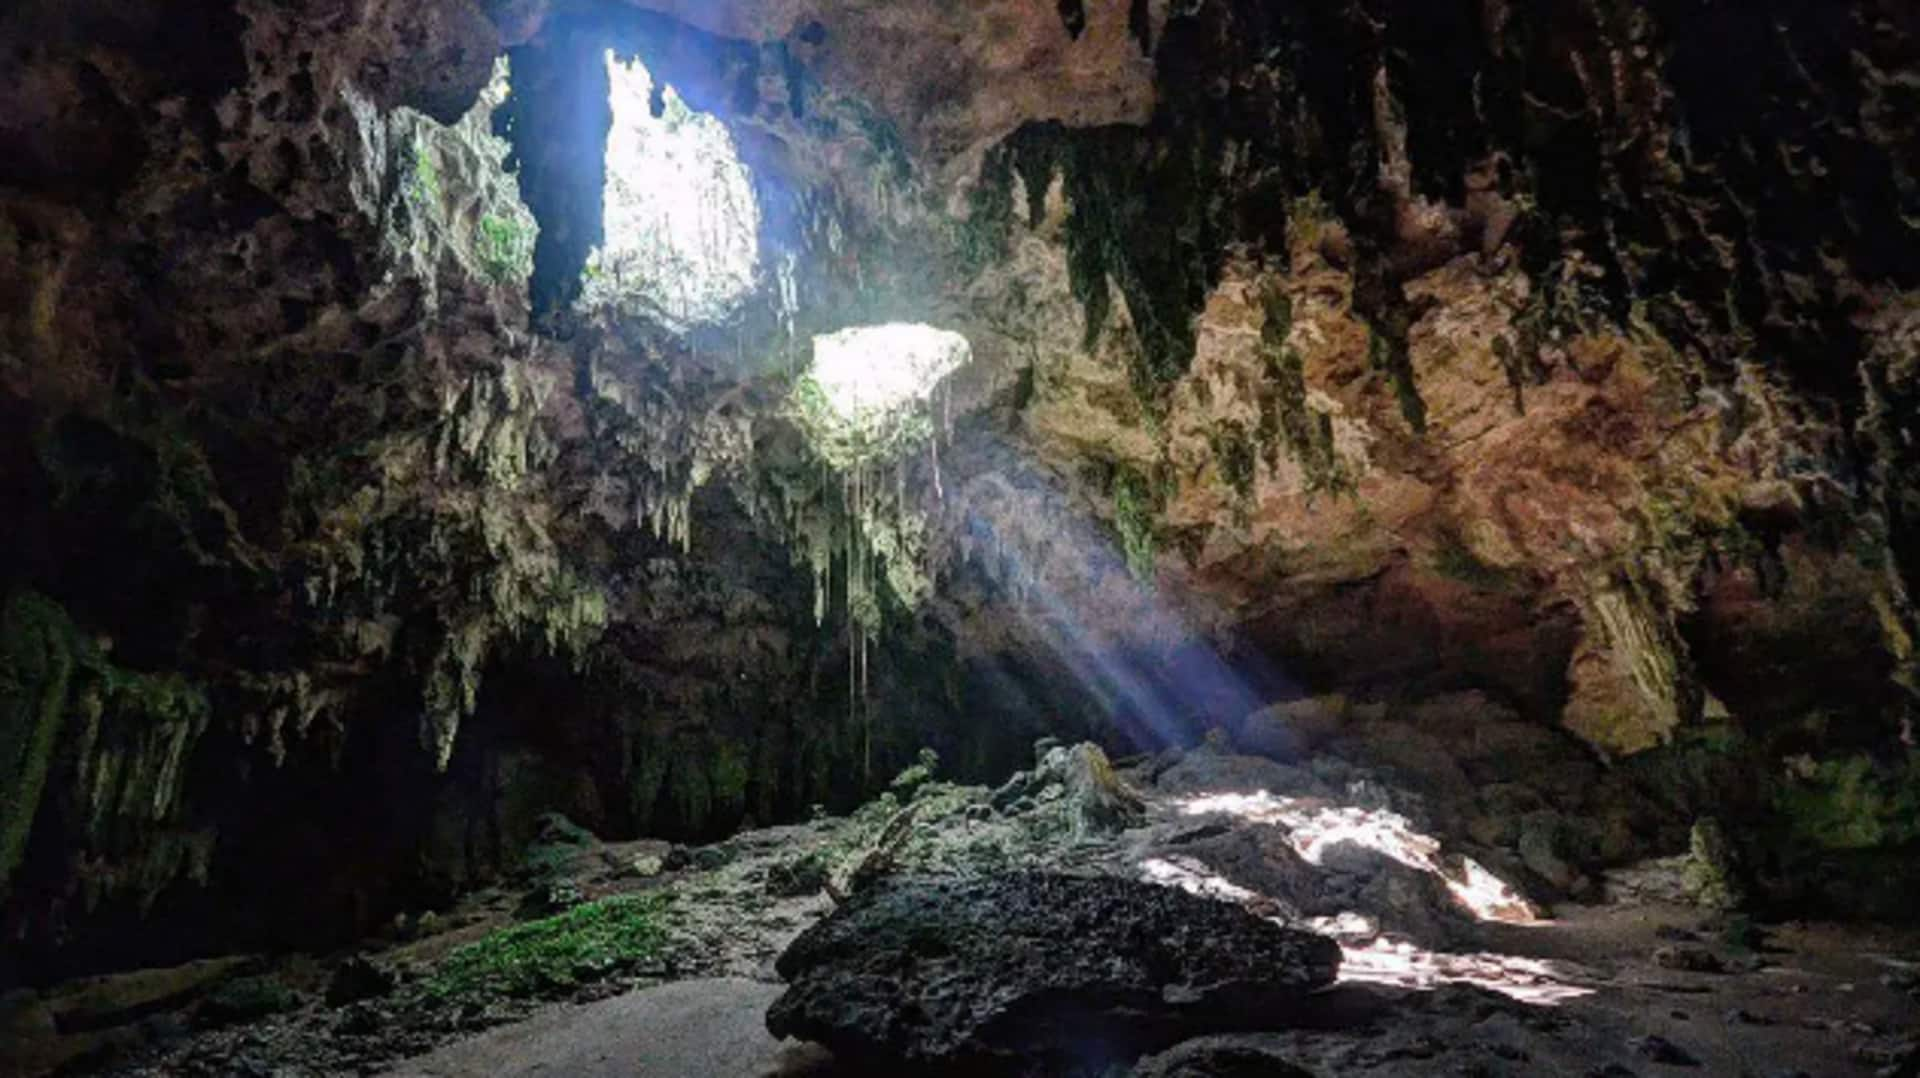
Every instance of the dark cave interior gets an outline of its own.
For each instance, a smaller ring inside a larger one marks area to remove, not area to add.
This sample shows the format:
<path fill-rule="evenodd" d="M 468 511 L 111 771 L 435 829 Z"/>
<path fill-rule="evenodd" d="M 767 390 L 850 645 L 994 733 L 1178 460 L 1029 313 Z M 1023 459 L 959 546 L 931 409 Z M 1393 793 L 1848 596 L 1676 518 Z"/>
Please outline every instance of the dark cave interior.
<path fill-rule="evenodd" d="M 1900 0 L 894 0 L 22 0 L 0 15 L 0 993 L 0 1074 L 912 1073 L 1183 1076 L 1474 1073 L 1920 1074 L 1915 604 L 1920 557 L 1920 12 Z"/>

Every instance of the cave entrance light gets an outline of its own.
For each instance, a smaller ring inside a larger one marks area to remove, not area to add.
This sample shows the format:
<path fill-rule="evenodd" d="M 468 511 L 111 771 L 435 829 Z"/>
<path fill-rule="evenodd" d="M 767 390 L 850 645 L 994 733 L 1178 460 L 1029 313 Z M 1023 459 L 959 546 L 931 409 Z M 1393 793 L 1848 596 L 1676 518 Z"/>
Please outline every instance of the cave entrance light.
<path fill-rule="evenodd" d="M 844 472 L 894 460 L 933 435 L 932 396 L 940 382 L 971 359 L 971 347 L 964 335 L 922 324 L 893 323 L 849 328 L 814 338 L 813 363 L 796 388 L 794 402 L 800 424 L 823 459 Z"/>
<path fill-rule="evenodd" d="M 714 116 L 692 111 L 669 84 L 658 87 L 659 115 L 655 115 L 655 78 L 638 59 L 623 61 L 610 49 L 605 56 L 609 77 L 612 120 L 605 153 L 604 243 L 589 254 L 581 293 L 585 306 L 633 310 L 655 318 L 676 332 L 724 321 L 753 290 L 758 279 L 760 210 L 750 176 L 725 125 Z"/>

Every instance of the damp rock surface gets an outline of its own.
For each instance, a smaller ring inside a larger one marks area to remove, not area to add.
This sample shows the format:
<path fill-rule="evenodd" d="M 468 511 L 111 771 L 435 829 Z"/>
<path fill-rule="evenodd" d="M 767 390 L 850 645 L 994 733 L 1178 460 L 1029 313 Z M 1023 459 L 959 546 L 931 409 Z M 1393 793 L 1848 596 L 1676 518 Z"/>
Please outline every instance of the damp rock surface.
<path fill-rule="evenodd" d="M 1132 881 L 1023 873 L 990 879 L 901 881 L 864 895 L 800 936 L 776 964 L 789 989 L 767 1012 L 770 1032 L 824 1043 L 843 1059 L 967 1070 L 993 1065 L 1041 1073 L 1128 1058 L 1203 1031 L 1281 1026 L 1304 1011 L 1306 994 L 1331 983 L 1339 970 L 1340 949 L 1327 938 L 1276 926 L 1229 904 Z"/>

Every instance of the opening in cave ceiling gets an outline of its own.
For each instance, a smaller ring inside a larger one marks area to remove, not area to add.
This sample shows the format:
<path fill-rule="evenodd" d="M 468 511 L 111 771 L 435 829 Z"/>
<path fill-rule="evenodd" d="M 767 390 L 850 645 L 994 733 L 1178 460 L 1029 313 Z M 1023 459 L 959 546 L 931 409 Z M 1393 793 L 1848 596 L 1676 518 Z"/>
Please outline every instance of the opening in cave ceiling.
<path fill-rule="evenodd" d="M 750 176 L 725 125 L 717 117 L 692 110 L 671 86 L 658 82 L 638 59 L 622 60 L 611 49 L 605 53 L 612 118 L 605 154 L 604 243 L 588 255 L 581 296 L 583 306 L 627 308 L 652 316 L 676 331 L 725 320 L 755 285 L 759 262 L 760 211 Z"/>
<path fill-rule="evenodd" d="M 940 382 L 971 359 L 971 345 L 963 335 L 922 324 L 892 323 L 850 328 L 815 338 L 813 364 L 795 389 L 794 404 L 800 424 L 826 462 L 843 471 L 896 458 L 902 451 L 926 441 L 933 431 L 928 401 Z"/>

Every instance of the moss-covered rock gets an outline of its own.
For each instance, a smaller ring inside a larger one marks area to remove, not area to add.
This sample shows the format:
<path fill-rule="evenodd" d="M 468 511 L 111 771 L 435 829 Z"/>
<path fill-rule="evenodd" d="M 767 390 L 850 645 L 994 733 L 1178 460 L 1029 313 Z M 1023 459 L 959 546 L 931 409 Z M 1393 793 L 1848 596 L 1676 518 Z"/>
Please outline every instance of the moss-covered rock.
<path fill-rule="evenodd" d="M 82 642 L 63 609 L 43 596 L 28 594 L 12 597 L 0 612 L 0 896 L 18 864 L 36 814 L 69 705 L 69 684 Z"/>
<path fill-rule="evenodd" d="M 198 1015 L 202 1021 L 217 1025 L 245 1023 L 298 1008 L 303 1001 L 299 993 L 278 978 L 270 975 L 260 975 L 231 981 L 212 992 L 200 1005 Z"/>
<path fill-rule="evenodd" d="M 1724 911 L 1739 909 L 1746 904 L 1749 892 L 1746 876 L 1737 851 L 1719 820 L 1709 817 L 1695 821 L 1689 836 L 1689 854 L 1683 877 L 1683 883 L 1691 897 L 1703 907 Z"/>
<path fill-rule="evenodd" d="M 102 860 L 87 884 L 91 900 L 124 891 L 147 903 L 179 874 L 204 875 L 209 836 L 170 830 L 179 817 L 189 759 L 211 716 L 205 692 L 178 674 L 155 675 L 130 671 L 110 663 L 103 648 L 79 629 L 60 605 L 41 595 L 26 593 L 11 598 L 0 617 L 0 763 L 8 768 L 0 805 L 0 886 L 17 869 L 35 819 L 47 802 L 56 805 L 61 822 L 73 829 L 68 842 Z"/>
<path fill-rule="evenodd" d="M 1824 850 L 1858 850 L 1899 848 L 1920 841 L 1920 758 L 1910 754 L 1907 760 L 1895 763 L 1878 761 L 1863 754 L 1818 760 L 1803 757 L 1789 763 L 1789 773 L 1775 787 L 1774 806 L 1793 839 Z"/>
<path fill-rule="evenodd" d="M 429 976 L 424 986 L 428 996 L 445 1000 L 472 1001 L 498 995 L 525 996 L 556 994 L 663 953 L 668 939 L 663 919 L 666 901 L 661 895 L 606 898 L 574 907 L 557 915 L 503 929 L 452 952 Z"/>

